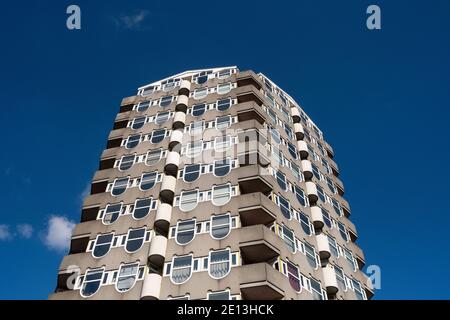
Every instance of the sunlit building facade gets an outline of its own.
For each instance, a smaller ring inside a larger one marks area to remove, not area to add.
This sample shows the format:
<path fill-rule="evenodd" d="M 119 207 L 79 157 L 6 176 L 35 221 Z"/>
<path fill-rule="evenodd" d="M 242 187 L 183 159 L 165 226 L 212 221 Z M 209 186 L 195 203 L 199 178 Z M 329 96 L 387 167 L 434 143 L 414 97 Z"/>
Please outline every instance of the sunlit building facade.
<path fill-rule="evenodd" d="M 91 191 L 83 203 L 80 222 L 73 231 L 69 253 L 63 259 L 58 272 L 56 289 L 49 299 L 218 299 L 222 300 L 285 299 L 368 299 L 374 294 L 369 279 L 361 270 L 365 263 L 364 254 L 357 244 L 357 230 L 350 220 L 351 211 L 348 202 L 343 198 L 344 190 L 332 148 L 324 139 L 322 132 L 291 97 L 264 75 L 248 71 L 239 71 L 236 66 L 184 72 L 139 88 L 135 95 L 123 99 L 91 185 Z"/>

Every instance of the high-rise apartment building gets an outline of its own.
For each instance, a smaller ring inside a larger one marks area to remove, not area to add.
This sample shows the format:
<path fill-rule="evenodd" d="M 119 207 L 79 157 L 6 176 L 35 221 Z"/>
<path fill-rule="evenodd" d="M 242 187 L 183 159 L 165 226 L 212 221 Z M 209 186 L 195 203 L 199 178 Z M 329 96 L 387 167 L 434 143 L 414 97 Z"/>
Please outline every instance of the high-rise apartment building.
<path fill-rule="evenodd" d="M 368 299 L 373 295 L 370 280 L 361 270 L 366 262 L 363 253 L 356 243 L 357 233 L 354 225 L 349 219 L 351 211 L 348 203 L 343 197 L 344 191 L 332 148 L 324 139 L 322 133 L 293 99 L 264 75 L 248 71 L 241 72 L 235 66 L 184 72 L 139 88 L 137 94 L 123 100 L 92 183 L 91 193 L 84 201 L 80 222 L 73 231 L 69 252 L 60 265 L 55 293 L 49 299 Z"/>

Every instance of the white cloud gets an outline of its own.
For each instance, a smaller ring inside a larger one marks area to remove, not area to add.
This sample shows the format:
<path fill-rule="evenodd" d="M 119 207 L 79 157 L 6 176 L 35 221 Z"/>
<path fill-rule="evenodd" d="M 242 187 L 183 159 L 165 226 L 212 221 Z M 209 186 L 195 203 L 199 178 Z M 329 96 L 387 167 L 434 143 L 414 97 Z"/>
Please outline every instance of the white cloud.
<path fill-rule="evenodd" d="M 91 187 L 91 183 L 88 183 L 79 195 L 79 200 L 80 200 L 82 204 L 84 200 L 89 194 L 90 196 Z"/>
<path fill-rule="evenodd" d="M 47 229 L 43 240 L 45 244 L 49 249 L 59 251 L 63 251 L 69 249 L 70 239 L 72 234 L 72 230 L 75 228 L 75 223 L 62 216 L 52 216 L 49 220 Z"/>
<path fill-rule="evenodd" d="M 150 11 L 144 10 L 140 10 L 134 14 L 128 15 L 122 15 L 117 19 L 118 18 L 113 18 L 114 22 L 115 22 L 116 26 L 125 28 L 126 29 L 134 29 L 136 30 L 141 28 L 142 23 L 148 15 Z"/>
<path fill-rule="evenodd" d="M 8 240 L 12 239 L 13 235 L 11 233 L 9 229 L 9 226 L 7 225 L 2 224 L 1 226 L 0 224 L 0 240 Z"/>
<path fill-rule="evenodd" d="M 17 230 L 20 236 L 26 239 L 28 239 L 32 237 L 33 233 L 33 227 L 29 224 L 21 224 L 17 225 Z"/>

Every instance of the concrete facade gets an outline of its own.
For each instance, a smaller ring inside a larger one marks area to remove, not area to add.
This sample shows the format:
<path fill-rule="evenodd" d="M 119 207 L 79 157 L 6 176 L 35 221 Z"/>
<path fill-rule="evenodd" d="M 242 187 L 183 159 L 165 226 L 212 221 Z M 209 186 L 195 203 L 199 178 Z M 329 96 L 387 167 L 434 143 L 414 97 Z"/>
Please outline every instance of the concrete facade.
<path fill-rule="evenodd" d="M 124 98 L 92 181 L 91 193 L 84 201 L 80 222 L 73 231 L 70 250 L 60 265 L 55 292 L 50 295 L 50 299 L 337 299 L 371 299 L 373 292 L 369 279 L 361 270 L 365 263 L 364 253 L 355 242 L 358 236 L 355 226 L 350 220 L 351 211 L 348 202 L 343 198 L 344 190 L 332 148 L 323 138 L 322 133 L 293 99 L 264 75 L 231 67 L 188 71 L 139 88 L 136 95 Z"/>

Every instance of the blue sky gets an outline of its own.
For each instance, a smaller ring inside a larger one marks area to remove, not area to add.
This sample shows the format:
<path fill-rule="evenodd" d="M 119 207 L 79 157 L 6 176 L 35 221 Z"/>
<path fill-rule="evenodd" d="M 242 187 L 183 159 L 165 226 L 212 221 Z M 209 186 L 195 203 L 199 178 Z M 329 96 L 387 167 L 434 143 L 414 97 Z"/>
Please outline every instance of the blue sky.
<path fill-rule="evenodd" d="M 448 125 L 450 99 L 450 2 L 445 0 L 425 1 L 254 1 L 231 1 L 212 5 L 212 1 L 193 1 L 181 4 L 176 1 L 59 1 L 42 0 L 3 3 L 0 16 L 1 124 L 3 150 L 0 155 L 1 171 L 0 252 L 2 256 L 0 267 L 0 298 L 45 299 L 55 286 L 57 268 L 65 251 L 55 246 L 65 236 L 57 232 L 79 221 L 81 198 L 95 171 L 122 97 L 133 95 L 139 86 L 188 69 L 236 65 L 242 70 L 251 69 L 265 74 L 297 100 L 321 129 L 334 148 L 352 211 L 352 216 L 360 235 L 358 242 L 365 251 L 367 263 L 379 265 L 382 271 L 382 287 L 375 296 L 380 299 L 448 298 L 450 259 L 448 255 L 450 217 L 447 201 L 449 190 L 449 172 L 445 166 L 450 155 Z M 75 2 L 82 10 L 82 31 L 66 30 L 66 7 Z M 382 9 L 382 31 L 369 31 L 366 27 L 366 7 L 377 3 Z"/>

